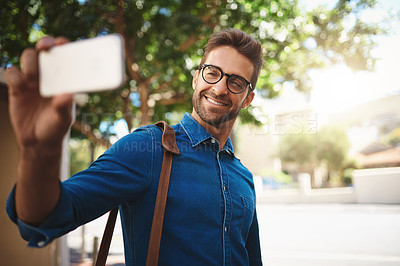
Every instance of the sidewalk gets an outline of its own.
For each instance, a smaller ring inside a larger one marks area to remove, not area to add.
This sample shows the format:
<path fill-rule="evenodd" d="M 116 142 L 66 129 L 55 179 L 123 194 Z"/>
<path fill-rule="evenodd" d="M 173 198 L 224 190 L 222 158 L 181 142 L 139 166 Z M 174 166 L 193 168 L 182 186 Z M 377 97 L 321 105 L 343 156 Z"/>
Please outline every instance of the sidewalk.
<path fill-rule="evenodd" d="M 67 238 L 68 246 L 70 250 L 70 254 L 71 266 L 92 266 L 92 260 L 90 256 L 93 251 L 93 245 L 94 237 L 98 237 L 99 241 L 102 241 L 101 240 L 105 227 L 108 217 L 108 213 L 101 217 L 85 225 L 85 246 L 86 258 L 82 263 L 80 260 L 80 253 L 82 245 L 82 227 L 77 228 L 77 229 L 69 233 Z M 108 266 L 120 266 L 125 265 L 124 250 L 123 244 L 122 231 L 120 219 L 118 215 L 113 235 L 113 238 L 111 242 L 109 253 L 106 264 Z"/>
<path fill-rule="evenodd" d="M 263 261 L 265 265 L 273 266 L 400 266 L 400 205 L 371 205 L 349 204 L 258 204 L 257 209 L 260 229 L 260 233 Z"/>
<path fill-rule="evenodd" d="M 117 256 L 109 255 L 107 259 L 106 266 L 123 266 L 125 265 L 124 258 L 118 255 Z M 88 259 L 83 262 L 75 262 L 77 263 L 71 262 L 70 266 L 93 266 L 93 263 L 91 259 Z"/>
<path fill-rule="evenodd" d="M 286 204 L 258 203 L 257 209 L 260 231 L 261 246 L 264 265 L 273 266 L 400 266 L 400 205 L 331 204 Z M 107 266 L 124 266 L 122 235 L 119 221 L 117 221 Z M 86 252 L 91 253 L 93 236 L 102 236 L 107 216 L 87 225 L 85 229 L 87 238 L 85 246 Z M 68 243 L 78 250 L 81 246 L 80 237 L 81 231 L 79 229 L 70 234 Z M 91 265 L 91 261 L 79 264 L 70 264 L 76 266 L 86 266 Z"/>

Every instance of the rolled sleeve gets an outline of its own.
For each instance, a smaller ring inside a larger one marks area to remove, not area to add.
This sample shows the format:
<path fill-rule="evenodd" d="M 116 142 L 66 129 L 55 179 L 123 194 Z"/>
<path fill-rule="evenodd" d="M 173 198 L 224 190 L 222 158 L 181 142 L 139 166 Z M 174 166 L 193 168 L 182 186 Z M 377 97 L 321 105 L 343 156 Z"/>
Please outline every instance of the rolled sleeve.
<path fill-rule="evenodd" d="M 81 225 L 94 220 L 113 208 L 126 202 L 133 202 L 147 190 L 153 177 L 154 154 L 156 149 L 161 150 L 161 146 L 155 146 L 155 136 L 149 128 L 144 128 L 128 135 L 116 143 L 102 155 L 87 169 L 76 174 L 60 184 L 61 191 L 59 201 L 54 209 L 39 226 L 32 226 L 20 220 L 17 215 L 15 205 L 15 185 L 7 200 L 6 210 L 10 218 L 18 227 L 22 238 L 28 242 L 28 246 L 35 247 L 43 247 L 55 239 L 75 229 Z"/>
<path fill-rule="evenodd" d="M 18 218 L 15 205 L 15 185 L 7 200 L 6 210 L 9 217 L 18 227 L 21 237 L 28 242 L 28 246 L 40 248 L 45 246 L 58 237 L 76 228 L 77 226 L 74 222 L 74 215 L 67 195 L 67 191 L 61 185 L 61 191 L 60 198 L 55 208 L 41 225 L 37 226 L 33 226 L 24 222 Z"/>

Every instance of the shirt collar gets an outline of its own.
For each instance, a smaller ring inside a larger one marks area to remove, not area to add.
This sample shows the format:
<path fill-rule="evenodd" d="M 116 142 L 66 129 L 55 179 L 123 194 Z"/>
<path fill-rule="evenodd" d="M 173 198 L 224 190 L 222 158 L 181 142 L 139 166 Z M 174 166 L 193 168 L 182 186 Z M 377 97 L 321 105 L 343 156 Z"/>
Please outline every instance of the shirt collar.
<path fill-rule="evenodd" d="M 190 140 L 193 147 L 198 145 L 203 142 L 207 140 L 215 139 L 212 135 L 203 128 L 197 121 L 193 119 L 189 113 L 185 113 L 184 117 L 183 118 L 180 123 L 185 132 Z M 224 150 L 233 155 L 234 155 L 233 146 L 230 138 L 229 137 L 223 149 Z"/>

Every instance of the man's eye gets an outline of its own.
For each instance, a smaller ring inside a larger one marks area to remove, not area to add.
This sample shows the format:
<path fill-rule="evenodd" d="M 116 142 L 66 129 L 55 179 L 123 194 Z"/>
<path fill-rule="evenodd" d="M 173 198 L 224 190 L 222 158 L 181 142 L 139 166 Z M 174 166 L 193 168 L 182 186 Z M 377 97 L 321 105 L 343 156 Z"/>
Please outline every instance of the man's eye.
<path fill-rule="evenodd" d="M 207 72 L 207 75 L 210 76 L 217 76 L 219 75 L 215 72 Z"/>
<path fill-rule="evenodd" d="M 233 77 L 230 81 L 230 83 L 231 85 L 236 87 L 239 88 L 243 88 L 244 85 L 244 81 L 243 83 L 240 79 L 233 79 Z"/>
<path fill-rule="evenodd" d="M 207 67 L 205 70 L 205 74 L 209 77 L 219 77 L 220 75 L 220 71 L 219 73 L 218 69 L 211 67 Z"/>

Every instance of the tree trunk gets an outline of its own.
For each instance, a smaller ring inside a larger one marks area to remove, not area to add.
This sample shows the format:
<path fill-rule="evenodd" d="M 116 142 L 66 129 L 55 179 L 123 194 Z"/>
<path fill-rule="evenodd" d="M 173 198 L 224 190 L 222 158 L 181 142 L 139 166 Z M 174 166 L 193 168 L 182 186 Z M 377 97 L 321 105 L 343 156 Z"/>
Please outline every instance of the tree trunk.
<path fill-rule="evenodd" d="M 102 146 L 108 148 L 111 146 L 110 142 L 107 140 L 103 138 L 99 138 L 93 133 L 93 129 L 90 126 L 90 125 L 85 124 L 80 121 L 75 121 L 72 126 L 74 129 L 80 132 L 86 136 L 94 145 L 98 146 Z"/>
<path fill-rule="evenodd" d="M 143 82 L 139 84 L 139 91 L 141 106 L 140 105 L 141 117 L 141 125 L 148 125 L 150 122 L 149 105 L 148 107 L 149 93 L 147 87 L 147 83 L 145 82 Z"/>

